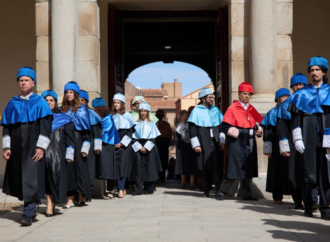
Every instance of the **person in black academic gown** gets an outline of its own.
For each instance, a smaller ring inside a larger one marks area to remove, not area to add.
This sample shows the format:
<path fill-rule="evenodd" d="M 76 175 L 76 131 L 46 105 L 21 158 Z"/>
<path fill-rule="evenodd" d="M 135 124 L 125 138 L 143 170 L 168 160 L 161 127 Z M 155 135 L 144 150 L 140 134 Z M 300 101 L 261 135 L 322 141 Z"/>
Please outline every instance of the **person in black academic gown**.
<path fill-rule="evenodd" d="M 149 103 L 143 102 L 139 105 L 139 115 L 140 119 L 135 122 L 135 130 L 133 134 L 133 138 L 132 145 L 134 151 L 133 158 L 133 162 L 132 171 L 130 176 L 130 180 L 134 182 L 134 191 L 132 195 L 150 194 L 154 194 L 154 182 L 160 178 L 158 173 L 162 171 L 162 168 L 157 147 L 155 144 L 155 139 L 161 135 L 155 124 L 150 118 L 149 113 L 151 111 Z"/>
<path fill-rule="evenodd" d="M 292 138 L 291 117 L 291 113 L 287 111 L 292 96 L 291 96 L 277 107 L 275 112 L 276 120 L 276 128 L 279 140 L 279 147 L 281 156 L 279 158 L 280 164 L 285 164 L 286 170 L 285 168 L 286 173 L 285 174 L 286 186 L 285 190 L 287 194 L 292 193 L 292 197 L 294 201 L 295 205 L 295 209 L 303 209 L 302 202 L 302 198 L 303 174 L 302 155 L 295 149 Z M 302 73 L 296 73 L 291 79 L 290 86 L 294 93 L 304 87 L 307 83 L 307 79 Z M 273 179 L 276 179 L 276 174 L 273 174 Z"/>
<path fill-rule="evenodd" d="M 181 175 L 181 188 L 186 190 L 186 176 L 190 176 L 190 189 L 195 189 L 194 181 L 196 173 L 196 165 L 197 159 L 196 161 L 195 151 L 192 149 L 190 139 L 189 133 L 188 116 L 188 112 L 185 110 L 181 110 L 178 115 L 178 119 L 180 122 L 176 129 L 176 133 L 178 140 L 176 150 L 176 158 L 174 174 Z"/>
<path fill-rule="evenodd" d="M 89 100 L 89 93 L 83 90 L 80 90 L 79 95 L 80 100 L 82 104 L 86 106 L 87 110 L 88 110 L 90 123 L 92 131 L 92 136 L 90 141 L 91 145 L 91 152 L 89 152 L 87 159 L 88 166 L 89 170 L 89 174 L 91 182 L 91 191 L 93 191 L 95 186 L 95 162 L 96 156 L 100 154 L 100 150 L 96 147 L 96 143 L 100 143 L 101 144 L 102 139 L 101 132 L 102 129 L 101 124 L 101 118 L 88 106 Z M 91 198 L 87 197 L 85 201 L 90 202 Z"/>
<path fill-rule="evenodd" d="M 74 127 L 69 116 L 64 113 L 58 108 L 57 99 L 57 95 L 53 90 L 48 90 L 43 92 L 41 96 L 46 100 L 53 113 L 52 131 L 50 140 L 51 141 L 45 153 L 46 173 L 46 183 L 47 205 L 46 217 L 53 217 L 55 210 L 55 204 L 62 204 L 67 202 L 67 162 L 73 162 L 73 156 L 70 152 L 70 149 L 74 147 Z M 67 148 L 69 151 L 65 152 Z"/>
<path fill-rule="evenodd" d="M 64 89 L 64 93 L 61 110 L 69 116 L 74 124 L 74 136 L 75 144 L 71 151 L 74 152 L 74 162 L 68 163 L 67 166 L 68 173 L 67 190 L 67 204 L 62 208 L 67 209 L 74 206 L 73 200 L 74 196 L 78 195 L 78 200 L 81 206 L 85 205 L 86 198 L 91 198 L 91 184 L 89 174 L 89 169 L 87 161 L 87 157 L 90 149 L 91 129 L 88 110 L 80 101 L 79 96 L 79 87 L 77 83 L 72 81 L 65 85 Z"/>
<path fill-rule="evenodd" d="M 226 171 L 225 175 L 226 179 L 223 181 L 219 195 L 220 199 L 224 199 L 225 194 L 230 188 L 234 184 L 235 180 L 239 179 L 243 192 L 242 200 L 250 200 L 257 201 L 258 199 L 252 196 L 252 192 L 250 186 L 253 177 L 258 177 L 258 163 L 256 139 L 255 136 L 260 137 L 262 136 L 262 128 L 259 126 L 263 118 L 253 106 L 248 102 L 253 94 L 253 88 L 249 83 L 244 82 L 239 85 L 238 91 L 239 93 L 239 100 L 234 100 L 233 104 L 227 109 L 223 119 L 223 130 L 227 135 L 227 152 Z"/>
<path fill-rule="evenodd" d="M 125 106 L 126 100 L 124 94 L 118 93 L 113 97 L 113 101 L 111 110 L 111 114 L 113 118 L 116 128 L 119 134 L 120 142 L 115 145 L 116 151 L 116 156 L 118 164 L 119 176 L 120 177 L 117 181 L 118 189 L 118 197 L 123 198 L 126 194 L 125 186 L 126 178 L 130 177 L 133 159 L 132 138 L 134 128 L 134 122 L 132 117 L 130 113 L 125 110 Z"/>
<path fill-rule="evenodd" d="M 51 131 L 53 115 L 46 101 L 40 96 L 33 93 L 33 88 L 37 81 L 35 71 L 29 67 L 23 67 L 18 71 L 17 80 L 22 94 L 12 98 L 6 107 L 2 116 L 1 123 L 3 127 L 3 159 L 7 162 L 3 186 L 3 192 L 8 195 L 16 197 L 20 200 L 24 200 L 24 206 L 22 218 L 20 222 L 23 226 L 30 226 L 35 213 L 36 205 L 45 195 L 45 163 L 44 154 L 50 142 Z"/>
<path fill-rule="evenodd" d="M 214 101 L 214 95 L 210 88 L 203 88 L 199 93 L 199 100 L 202 102 L 193 109 L 188 120 L 189 126 L 191 146 L 195 152 L 195 154 L 197 161 L 197 168 L 201 171 L 203 192 L 204 190 L 203 197 L 209 197 L 209 191 L 213 183 L 215 186 L 215 195 L 218 196 L 219 191 L 223 178 L 223 152 L 225 140 L 225 135 L 221 131 L 221 124 L 223 116 L 220 110 L 213 105 Z"/>
<path fill-rule="evenodd" d="M 329 69 L 328 62 L 324 57 L 314 57 L 309 60 L 308 71 L 313 82 L 296 92 L 290 100 L 290 104 L 288 110 L 291 114 L 292 122 L 292 136 L 294 145 L 297 151 L 302 154 L 302 161 L 304 169 L 303 199 L 305 207 L 304 217 L 313 217 L 313 204 L 318 202 L 313 199 L 312 193 L 314 189 L 318 187 L 320 196 L 320 205 L 319 209 L 321 213 L 321 217 L 326 220 L 330 220 L 330 210 L 329 206 L 330 196 L 330 189 L 328 163 L 326 158 L 327 150 L 330 146 L 327 140 L 327 129 L 323 129 L 326 126 L 324 108 L 327 114 L 327 102 L 324 103 L 330 91 L 330 85 L 327 83 L 328 79 L 325 75 Z M 321 104 L 324 104 L 323 109 Z"/>
<path fill-rule="evenodd" d="M 279 144 L 283 143 L 283 141 L 279 139 L 276 128 L 276 122 L 277 120 L 275 115 L 277 106 L 287 99 L 290 95 L 290 91 L 286 88 L 282 88 L 278 90 L 277 89 L 275 97 L 276 106 L 269 111 L 266 115 L 260 125 L 263 127 L 263 139 L 264 143 L 263 148 L 263 154 L 268 156 L 268 165 L 267 176 L 266 191 L 273 194 L 273 199 L 275 203 L 280 205 L 283 204 L 283 194 L 287 195 L 291 195 L 293 191 L 293 185 L 288 176 L 288 167 L 290 164 L 286 162 L 286 159 L 281 157 L 280 152 Z"/>
<path fill-rule="evenodd" d="M 99 156 L 96 160 L 96 179 L 107 180 L 107 188 L 109 192 L 105 198 L 106 199 L 110 199 L 114 197 L 113 188 L 114 190 L 114 181 L 119 178 L 118 165 L 115 148 L 114 146 L 120 142 L 119 136 L 117 131 L 112 117 L 110 114 L 110 108 L 106 106 L 105 100 L 102 98 L 95 98 L 92 102 L 92 106 L 94 110 L 101 118 L 101 132 L 100 134 L 102 137 L 100 144 L 97 144 L 98 148 L 101 152 Z"/>

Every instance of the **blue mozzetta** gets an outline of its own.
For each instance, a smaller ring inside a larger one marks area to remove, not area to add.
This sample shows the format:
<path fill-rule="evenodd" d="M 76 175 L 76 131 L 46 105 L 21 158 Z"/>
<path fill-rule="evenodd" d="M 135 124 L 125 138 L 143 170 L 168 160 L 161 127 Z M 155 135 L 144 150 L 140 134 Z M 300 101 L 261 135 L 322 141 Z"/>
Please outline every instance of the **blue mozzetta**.
<path fill-rule="evenodd" d="M 123 94 L 119 93 L 118 93 L 114 95 L 113 100 L 118 100 L 124 102 L 122 103 L 126 103 L 125 98 L 125 96 Z"/>
<path fill-rule="evenodd" d="M 330 135 L 330 128 L 325 128 L 324 133 L 324 135 Z"/>
<path fill-rule="evenodd" d="M 89 101 L 89 96 L 88 92 L 84 91 L 85 90 L 80 90 L 79 92 L 79 96 L 80 98 L 84 98 L 88 103 Z"/>
<path fill-rule="evenodd" d="M 307 80 L 306 76 L 301 73 L 297 73 L 291 77 L 290 86 L 291 87 L 296 84 L 301 83 L 307 85 Z"/>
<path fill-rule="evenodd" d="M 52 130 L 53 131 L 58 129 L 59 128 L 60 128 L 65 125 L 71 122 L 71 120 L 69 116 L 64 113 L 53 113 Z"/>
<path fill-rule="evenodd" d="M 40 95 L 44 98 L 48 97 L 46 96 L 51 96 L 52 97 L 57 101 L 58 100 L 58 96 L 57 96 L 56 92 L 55 92 L 52 90 L 47 90 L 45 91 Z"/>
<path fill-rule="evenodd" d="M 112 116 L 108 114 L 103 118 L 102 119 L 102 141 L 105 143 L 113 145 L 120 143 L 120 138 L 115 126 L 114 123 Z"/>
<path fill-rule="evenodd" d="M 49 106 L 45 100 L 40 96 L 36 94 L 32 94 L 29 98 L 29 100 L 24 100 L 17 96 L 13 97 L 9 102 L 6 107 L 3 114 L 0 125 L 7 125 L 19 123 L 24 123 L 33 122 L 37 120 L 53 114 Z"/>
<path fill-rule="evenodd" d="M 311 58 L 309 61 L 308 69 L 310 69 L 310 67 L 314 66 L 318 66 L 326 68 L 326 70 L 329 70 L 329 67 L 327 59 L 324 58 L 319 56 L 318 56 Z"/>
<path fill-rule="evenodd" d="M 74 122 L 74 125 L 75 129 L 79 131 L 84 130 L 89 130 L 91 131 L 90 121 L 89 118 L 89 114 L 87 108 L 83 105 L 81 104 L 78 109 L 77 112 L 72 112 L 71 106 L 69 110 L 69 111 L 65 113 L 65 114 L 69 116 L 72 122 Z"/>
<path fill-rule="evenodd" d="M 199 98 L 200 99 L 208 95 L 213 95 L 213 93 L 210 88 L 206 88 L 206 87 L 202 89 L 201 90 L 199 93 L 198 99 Z"/>
<path fill-rule="evenodd" d="M 79 86 L 76 82 L 70 81 L 72 82 L 68 82 L 65 86 L 64 89 L 64 93 L 68 90 L 72 90 L 79 94 L 80 90 Z"/>
<path fill-rule="evenodd" d="M 139 108 L 137 109 L 142 110 L 146 110 L 150 112 L 151 110 L 150 106 L 147 102 L 143 102 L 139 104 Z"/>
<path fill-rule="evenodd" d="M 288 110 L 287 112 L 290 103 L 291 101 L 292 96 L 290 97 L 279 105 L 276 109 L 275 114 L 276 118 L 284 119 L 287 120 L 291 120 L 291 114 Z"/>
<path fill-rule="evenodd" d="M 102 107 L 106 106 L 105 100 L 102 98 L 97 98 L 93 99 L 92 103 L 92 107 Z"/>
<path fill-rule="evenodd" d="M 281 88 L 277 90 L 275 96 L 275 102 L 277 102 L 277 98 L 281 97 L 282 96 L 286 95 L 290 96 L 290 90 L 286 88 Z"/>
<path fill-rule="evenodd" d="M 35 72 L 32 68 L 28 67 L 23 67 L 19 69 L 17 76 L 17 82 L 21 76 L 27 76 L 31 78 L 35 81 L 36 84 L 37 82 L 36 74 Z"/>
<path fill-rule="evenodd" d="M 133 135 L 133 138 L 136 139 L 154 139 L 159 136 L 161 135 L 158 129 L 153 121 L 147 122 L 147 119 L 144 123 L 141 119 L 140 121 L 135 122 L 135 128 L 134 126 L 135 131 Z"/>
<path fill-rule="evenodd" d="M 275 115 L 276 109 L 277 108 L 272 108 L 266 115 L 263 120 L 262 119 L 261 125 L 266 126 L 270 126 L 268 125 L 275 126 L 276 126 L 276 122 L 277 120 Z"/>
<path fill-rule="evenodd" d="M 292 95 L 291 104 L 295 105 L 298 109 L 306 113 L 312 113 L 310 114 L 319 113 L 323 113 L 323 110 L 321 106 L 322 105 L 330 106 L 330 97 L 327 98 L 328 94 L 330 91 L 330 85 L 322 83 L 322 84 L 319 88 L 315 88 L 312 84 L 309 84 Z"/>
<path fill-rule="evenodd" d="M 117 113 L 116 114 L 112 116 L 117 130 L 122 129 L 129 129 L 134 126 L 134 121 L 130 113 L 126 111 L 123 115 L 121 115 Z"/>
<path fill-rule="evenodd" d="M 202 127 L 215 127 L 221 124 L 223 118 L 223 114 L 221 112 L 217 107 L 213 106 L 210 107 L 212 108 L 206 108 L 205 106 L 201 105 L 197 105 L 193 110 L 188 120 L 188 122 L 194 123 L 196 125 Z"/>
<path fill-rule="evenodd" d="M 92 126 L 97 124 L 101 122 L 101 118 L 99 116 L 94 110 L 88 109 L 89 117 L 90 121 L 90 125 Z"/>

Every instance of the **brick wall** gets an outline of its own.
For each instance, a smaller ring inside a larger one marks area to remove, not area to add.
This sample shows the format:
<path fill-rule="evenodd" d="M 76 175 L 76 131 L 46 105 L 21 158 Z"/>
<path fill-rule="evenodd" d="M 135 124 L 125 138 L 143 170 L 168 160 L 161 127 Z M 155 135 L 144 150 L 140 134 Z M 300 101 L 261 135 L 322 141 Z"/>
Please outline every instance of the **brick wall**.
<path fill-rule="evenodd" d="M 143 92 L 135 87 L 135 86 L 130 83 L 131 82 L 126 81 L 125 84 L 125 91 L 126 105 L 126 109 L 127 111 L 131 111 L 131 101 L 134 97 L 138 95 L 142 95 L 143 97 Z"/>

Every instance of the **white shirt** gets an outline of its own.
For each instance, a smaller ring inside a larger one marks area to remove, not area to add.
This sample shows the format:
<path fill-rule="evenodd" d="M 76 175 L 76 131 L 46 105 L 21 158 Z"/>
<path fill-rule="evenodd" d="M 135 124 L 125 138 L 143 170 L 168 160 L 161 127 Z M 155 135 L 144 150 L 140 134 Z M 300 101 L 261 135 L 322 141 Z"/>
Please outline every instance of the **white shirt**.
<path fill-rule="evenodd" d="M 19 95 L 20 99 L 27 100 L 29 100 L 29 98 L 33 93 L 34 92 L 30 93 L 29 95 L 25 96 L 20 95 L 20 97 Z"/>
<path fill-rule="evenodd" d="M 315 88 L 320 88 L 321 84 L 322 86 L 322 80 L 320 86 L 313 85 L 315 84 L 312 82 L 311 83 L 314 87 Z"/>
<path fill-rule="evenodd" d="M 246 103 L 240 102 L 242 101 L 238 99 L 238 100 L 246 111 L 249 105 L 249 103 L 245 104 Z"/>

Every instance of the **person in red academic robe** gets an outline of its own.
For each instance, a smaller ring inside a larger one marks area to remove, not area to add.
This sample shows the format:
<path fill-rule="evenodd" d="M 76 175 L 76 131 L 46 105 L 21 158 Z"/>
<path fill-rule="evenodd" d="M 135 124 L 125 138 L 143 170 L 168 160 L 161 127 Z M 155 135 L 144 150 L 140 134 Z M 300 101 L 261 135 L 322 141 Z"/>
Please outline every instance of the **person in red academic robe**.
<path fill-rule="evenodd" d="M 234 101 L 232 105 L 227 110 L 222 121 L 222 132 L 227 133 L 227 154 L 225 180 L 222 183 L 218 197 L 223 200 L 226 193 L 238 178 L 240 181 L 240 185 L 243 189 L 243 194 L 242 196 L 243 200 L 251 200 L 255 201 L 259 199 L 253 197 L 251 192 L 250 185 L 253 177 L 258 177 L 258 163 L 256 139 L 255 137 L 262 137 L 262 128 L 259 126 L 263 118 L 253 106 L 248 102 L 253 94 L 253 88 L 249 83 L 244 82 L 239 85 L 238 93 L 239 91 L 239 99 Z"/>

